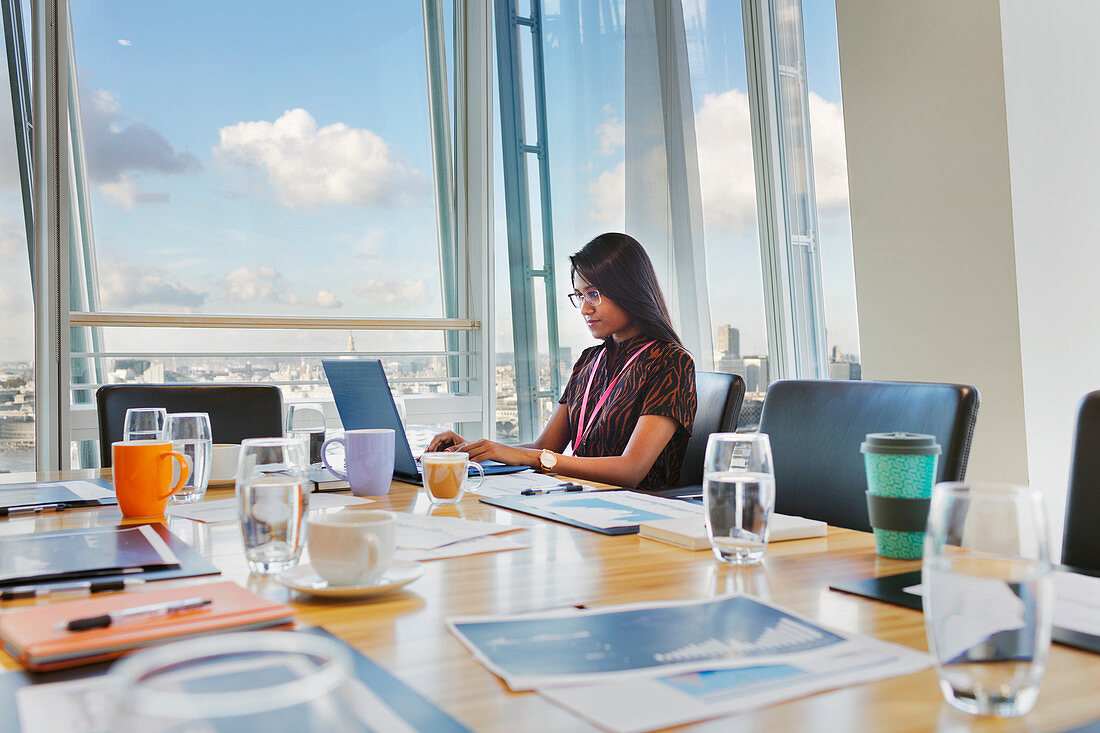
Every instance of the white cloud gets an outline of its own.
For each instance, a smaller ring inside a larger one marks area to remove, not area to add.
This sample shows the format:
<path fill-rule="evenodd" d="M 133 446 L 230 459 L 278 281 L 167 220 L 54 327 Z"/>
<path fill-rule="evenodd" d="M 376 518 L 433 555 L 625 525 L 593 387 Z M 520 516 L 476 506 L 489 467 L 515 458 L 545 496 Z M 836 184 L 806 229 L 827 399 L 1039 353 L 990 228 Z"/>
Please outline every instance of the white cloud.
<path fill-rule="evenodd" d="M 11 97 L 7 90 L 6 79 L 3 85 L 3 91 L 0 95 L 0 135 L 0 191 L 17 190 L 20 185 L 20 177 L 15 140 L 11 102 Z"/>
<path fill-rule="evenodd" d="M 708 226 L 743 235 L 754 227 L 756 216 L 755 176 L 747 94 L 734 89 L 718 94 L 708 94 L 696 116 L 696 127 L 700 181 L 704 218 Z M 839 106 L 810 92 L 809 106 L 818 211 L 822 218 L 847 209 L 848 193 L 842 111 Z M 623 163 L 601 174 L 588 188 L 591 198 L 593 218 L 612 226 L 624 226 L 626 167 Z"/>
<path fill-rule="evenodd" d="M 166 194 L 140 190 L 135 177 L 140 173 L 181 174 L 202 168 L 199 162 L 192 153 L 177 151 L 159 131 L 141 121 L 127 124 L 117 97 L 107 90 L 100 89 L 90 93 L 82 92 L 82 127 L 89 177 L 107 198 L 131 210 L 139 203 L 162 202 L 169 198 Z"/>
<path fill-rule="evenodd" d="M 416 279 L 395 279 L 374 278 L 358 283 L 352 288 L 353 293 L 368 301 L 370 305 L 383 308 L 388 307 L 403 306 L 422 307 L 425 301 L 429 296 L 427 284 L 424 280 Z"/>
<path fill-rule="evenodd" d="M 104 196 L 118 204 L 128 211 L 134 210 L 139 203 L 166 202 L 169 198 L 167 194 L 141 190 L 137 186 L 131 173 L 122 173 L 117 181 L 110 181 L 98 184 L 98 189 Z"/>
<path fill-rule="evenodd" d="M 408 203 L 422 195 L 426 189 L 423 175 L 397 153 L 378 134 L 366 129 L 349 127 L 341 122 L 318 128 L 315 118 L 304 109 L 296 108 L 287 111 L 274 122 L 262 121 L 242 122 L 219 129 L 220 143 L 213 151 L 217 160 L 230 169 L 257 170 L 264 172 L 280 203 L 287 208 L 314 208 L 323 204 L 349 204 L 384 205 Z"/>
<path fill-rule="evenodd" d="M 589 212 L 590 218 L 607 225 L 613 229 L 620 230 L 625 229 L 625 163 L 621 162 L 612 169 L 601 173 L 596 180 L 588 186 L 588 191 L 592 198 L 593 210 Z"/>
<path fill-rule="evenodd" d="M 816 196 L 819 212 L 823 215 L 848 211 L 848 184 L 845 142 L 842 111 L 839 105 L 825 100 L 817 94 L 809 92 L 809 101 Z"/>
<path fill-rule="evenodd" d="M 744 92 L 734 89 L 718 94 L 707 94 L 696 118 L 696 125 L 701 191 L 704 217 L 708 225 L 742 234 L 751 229 L 756 217 L 755 183 L 748 99 Z"/>
<path fill-rule="evenodd" d="M 132 41 L 125 39 L 118 39 L 117 42 L 119 46 L 128 47 L 132 46 Z"/>
<path fill-rule="evenodd" d="M 225 300 L 232 302 L 255 302 L 259 301 L 289 305 L 302 305 L 330 309 L 340 308 L 343 304 L 332 291 L 321 289 L 312 299 L 306 299 L 294 290 L 292 284 L 286 281 L 278 271 L 269 266 L 262 266 L 254 269 L 242 266 L 225 276 L 222 281 L 225 291 Z"/>
<path fill-rule="evenodd" d="M 610 155 L 623 147 L 625 143 L 625 127 L 622 121 L 615 116 L 599 125 L 596 129 L 596 134 L 599 145 L 598 153 L 602 155 Z"/>
<path fill-rule="evenodd" d="M 161 306 L 186 309 L 201 306 L 205 301 L 207 293 L 197 291 L 163 270 L 153 266 L 137 265 L 120 261 L 107 261 L 99 263 L 99 287 L 103 306 L 109 308 L 131 308 L 139 306 Z"/>

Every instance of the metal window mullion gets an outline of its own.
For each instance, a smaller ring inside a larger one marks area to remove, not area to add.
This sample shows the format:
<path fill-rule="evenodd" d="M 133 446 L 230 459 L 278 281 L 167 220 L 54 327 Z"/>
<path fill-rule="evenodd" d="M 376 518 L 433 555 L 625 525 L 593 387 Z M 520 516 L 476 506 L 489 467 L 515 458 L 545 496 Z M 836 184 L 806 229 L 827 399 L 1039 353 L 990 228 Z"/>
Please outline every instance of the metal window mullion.
<path fill-rule="evenodd" d="M 19 169 L 29 266 L 33 289 L 34 277 L 34 208 L 33 169 L 33 120 L 29 70 L 25 39 L 23 16 L 20 0 L 0 0 L 5 32 L 8 71 L 15 135 L 17 159 Z"/>
<path fill-rule="evenodd" d="M 451 138 L 451 120 L 447 82 L 447 55 L 442 0 L 423 0 L 423 13 L 428 96 L 439 245 L 444 315 L 451 318 L 457 317 L 459 310 L 459 283 L 454 226 L 455 212 L 455 196 L 453 150 Z M 455 375 L 464 373 L 468 366 L 462 359 L 454 358 L 448 360 L 448 374 Z M 461 334 L 450 332 L 444 335 L 447 350 L 458 350 Z"/>
<path fill-rule="evenodd" d="M 773 40 L 768 29 L 766 0 L 742 0 L 747 83 L 754 161 L 758 224 L 769 353 L 769 360 L 774 366 L 772 373 L 781 378 L 796 376 L 796 357 L 794 343 L 787 250 L 787 222 L 778 184 L 782 179 L 778 125 L 776 117 L 774 79 L 769 70 Z"/>
<path fill-rule="evenodd" d="M 487 2 L 456 2 L 454 22 L 455 46 L 455 228 L 456 276 L 461 286 L 458 290 L 459 311 L 465 317 L 480 321 L 487 326 L 460 338 L 461 348 L 474 352 L 476 365 L 469 372 L 476 377 L 470 384 L 470 390 L 481 395 L 481 425 L 458 424 L 459 430 L 476 429 L 480 435 L 491 436 L 495 425 L 495 390 L 493 352 L 495 278 L 493 255 L 492 53 L 492 14 Z"/>
<path fill-rule="evenodd" d="M 67 153 L 68 147 L 67 102 L 64 45 L 68 15 L 67 0 L 35 0 L 32 12 L 34 98 L 33 119 L 37 121 L 34 138 L 33 166 L 35 225 L 34 229 L 35 265 L 35 371 L 36 466 L 38 470 L 61 470 L 69 467 L 69 328 L 68 217 Z"/>

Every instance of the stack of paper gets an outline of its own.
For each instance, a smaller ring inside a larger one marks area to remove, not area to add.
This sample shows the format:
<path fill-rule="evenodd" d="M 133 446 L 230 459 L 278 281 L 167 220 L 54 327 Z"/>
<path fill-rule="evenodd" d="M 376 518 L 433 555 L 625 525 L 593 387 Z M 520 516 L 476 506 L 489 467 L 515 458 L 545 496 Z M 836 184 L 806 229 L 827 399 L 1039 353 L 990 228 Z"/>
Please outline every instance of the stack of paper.
<path fill-rule="evenodd" d="M 515 530 L 515 526 L 486 522 L 473 521 L 455 517 L 439 517 L 397 513 L 396 541 L 398 549 L 396 555 L 401 560 L 430 560 L 508 550 L 522 549 L 527 546 L 508 538 L 497 537 L 498 534 Z"/>
<path fill-rule="evenodd" d="M 899 645 L 833 631 L 779 607 L 748 596 L 736 595 L 698 601 L 636 604 L 581 611 L 569 610 L 504 617 L 465 617 L 448 619 L 449 627 L 483 665 L 502 678 L 511 690 L 536 690 L 543 696 L 608 730 L 626 733 L 652 730 L 733 713 L 829 689 L 915 672 L 929 666 L 927 655 Z"/>
<path fill-rule="evenodd" d="M 709 549 L 710 545 L 703 515 L 688 517 L 641 522 L 639 532 L 641 537 L 663 542 L 694 551 Z M 825 522 L 788 515 L 773 513 L 769 522 L 769 541 L 774 542 L 827 536 L 827 526 Z"/>

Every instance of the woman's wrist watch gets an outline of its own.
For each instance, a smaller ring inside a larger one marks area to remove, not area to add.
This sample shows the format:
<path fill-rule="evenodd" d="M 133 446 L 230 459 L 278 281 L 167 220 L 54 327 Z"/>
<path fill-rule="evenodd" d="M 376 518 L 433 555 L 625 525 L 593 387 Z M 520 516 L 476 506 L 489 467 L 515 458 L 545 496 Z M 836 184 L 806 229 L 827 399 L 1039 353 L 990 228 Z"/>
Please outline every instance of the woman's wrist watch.
<path fill-rule="evenodd" d="M 540 470 L 545 473 L 553 473 L 557 463 L 558 458 L 556 454 L 548 449 L 543 449 L 540 454 L 539 457 Z"/>

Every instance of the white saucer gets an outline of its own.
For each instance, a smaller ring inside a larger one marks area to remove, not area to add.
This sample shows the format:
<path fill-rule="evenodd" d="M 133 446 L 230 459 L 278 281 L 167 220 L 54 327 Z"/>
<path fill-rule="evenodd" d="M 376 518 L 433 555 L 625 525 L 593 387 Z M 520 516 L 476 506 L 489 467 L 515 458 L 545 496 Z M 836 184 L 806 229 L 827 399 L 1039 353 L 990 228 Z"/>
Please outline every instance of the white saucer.
<path fill-rule="evenodd" d="M 364 597 L 384 594 L 394 591 L 419 578 L 425 571 L 424 564 L 417 562 L 394 559 L 393 563 L 381 577 L 371 583 L 363 585 L 345 586 L 332 585 L 315 572 L 310 564 L 300 564 L 276 575 L 275 580 L 288 587 L 302 592 L 320 596 L 337 597 Z"/>

